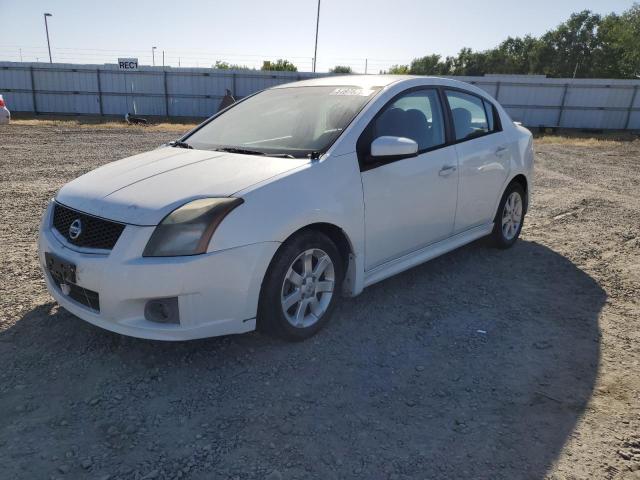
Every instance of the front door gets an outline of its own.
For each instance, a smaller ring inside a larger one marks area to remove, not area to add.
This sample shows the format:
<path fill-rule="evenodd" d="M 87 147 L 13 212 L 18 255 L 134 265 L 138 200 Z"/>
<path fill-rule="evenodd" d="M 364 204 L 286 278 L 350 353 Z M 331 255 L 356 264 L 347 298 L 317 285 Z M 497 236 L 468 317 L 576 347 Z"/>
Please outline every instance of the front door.
<path fill-rule="evenodd" d="M 445 130 L 442 110 L 437 90 L 426 88 L 403 94 L 386 106 L 374 120 L 363 137 L 369 141 L 384 135 L 411 138 L 418 143 L 418 154 L 413 157 L 377 163 L 363 163 L 362 176 L 365 210 L 365 269 L 370 269 L 450 236 L 453 230 L 458 184 L 457 160 L 455 146 L 445 146 Z"/>

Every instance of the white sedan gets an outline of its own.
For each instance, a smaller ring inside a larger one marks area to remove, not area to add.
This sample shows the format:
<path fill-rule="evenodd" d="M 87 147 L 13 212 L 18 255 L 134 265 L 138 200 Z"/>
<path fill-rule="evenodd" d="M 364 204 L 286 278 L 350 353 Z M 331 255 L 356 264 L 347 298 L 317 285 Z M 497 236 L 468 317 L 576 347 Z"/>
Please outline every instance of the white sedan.
<path fill-rule="evenodd" d="M 391 76 L 333 76 L 277 86 L 243 99 L 209 119 L 183 137 L 160 148 L 105 165 L 65 185 L 48 206 L 40 228 L 39 255 L 49 291 L 62 307 L 92 324 L 122 334 L 149 339 L 180 340 L 241 333 L 258 328 L 294 341 L 310 337 L 326 324 L 340 295 L 355 296 L 368 286 L 486 235 L 500 248 L 512 247 L 520 233 L 531 193 L 533 157 L 531 132 L 513 122 L 501 106 L 483 90 L 462 82 L 439 78 Z"/>

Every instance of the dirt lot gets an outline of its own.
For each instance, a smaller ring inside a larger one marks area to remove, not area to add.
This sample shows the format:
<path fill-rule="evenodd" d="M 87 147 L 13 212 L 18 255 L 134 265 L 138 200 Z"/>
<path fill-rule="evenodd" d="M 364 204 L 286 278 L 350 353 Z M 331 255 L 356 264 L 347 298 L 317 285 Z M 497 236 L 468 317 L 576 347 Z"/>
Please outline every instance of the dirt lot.
<path fill-rule="evenodd" d="M 329 327 L 307 343 L 288 344 L 257 334 L 173 344 L 131 339 L 100 330 L 59 309 L 46 293 L 36 258 L 36 228 L 45 205 L 63 183 L 101 164 L 154 147 L 178 134 L 157 129 L 15 124 L 0 129 L 0 278 L 0 479 L 72 478 L 109 479 L 172 478 L 365 479 L 640 479 L 640 156 L 640 143 L 547 139 L 538 142 L 534 200 L 520 242 L 510 251 L 496 251 L 478 242 L 367 289 L 360 297 L 343 301 Z"/>

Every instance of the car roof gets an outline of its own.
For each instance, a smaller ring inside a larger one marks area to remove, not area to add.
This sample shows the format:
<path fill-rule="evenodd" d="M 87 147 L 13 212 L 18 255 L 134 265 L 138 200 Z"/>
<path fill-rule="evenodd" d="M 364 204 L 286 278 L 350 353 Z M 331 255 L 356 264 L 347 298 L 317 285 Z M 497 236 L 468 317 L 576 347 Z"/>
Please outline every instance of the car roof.
<path fill-rule="evenodd" d="M 391 84 L 411 77 L 407 76 L 393 75 L 329 75 L 320 77 L 274 86 L 273 88 L 303 87 L 316 86 L 350 86 L 363 88 L 384 87 Z"/>
<path fill-rule="evenodd" d="M 346 86 L 366 89 L 373 88 L 383 88 L 393 84 L 397 84 L 406 83 L 412 86 L 419 85 L 441 85 L 462 88 L 472 91 L 476 91 L 485 95 L 487 94 L 476 87 L 470 84 L 449 78 L 441 77 L 410 75 L 362 75 L 329 75 L 306 80 L 278 85 L 270 88 L 276 89 L 283 88 L 322 86 Z"/>

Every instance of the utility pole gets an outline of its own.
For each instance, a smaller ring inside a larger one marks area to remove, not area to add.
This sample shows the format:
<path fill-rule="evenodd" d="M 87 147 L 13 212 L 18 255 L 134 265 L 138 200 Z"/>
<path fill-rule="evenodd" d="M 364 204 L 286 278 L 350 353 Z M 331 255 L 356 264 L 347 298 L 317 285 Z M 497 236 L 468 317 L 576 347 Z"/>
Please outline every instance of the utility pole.
<path fill-rule="evenodd" d="M 316 72 L 317 54 L 318 32 L 319 28 L 320 2 L 320 0 L 318 0 L 317 15 L 316 31 L 315 40 L 315 44 L 313 62 L 313 70 L 314 74 Z"/>
<path fill-rule="evenodd" d="M 163 49 L 162 54 L 162 65 L 164 69 L 165 63 L 165 52 Z"/>
<path fill-rule="evenodd" d="M 19 52 L 20 60 L 21 64 L 23 61 L 22 52 L 21 48 L 19 48 Z"/>
<path fill-rule="evenodd" d="M 156 46 L 152 46 L 152 65 L 155 66 L 155 51 L 157 48 Z"/>
<path fill-rule="evenodd" d="M 365 75 L 367 74 L 368 64 L 368 59 L 365 59 Z"/>
<path fill-rule="evenodd" d="M 48 17 L 52 17 L 52 14 L 48 13 L 44 13 L 44 17 L 46 33 L 48 47 L 49 57 L 50 63 L 52 63 L 52 59 L 50 43 L 48 28 L 47 16 Z"/>

